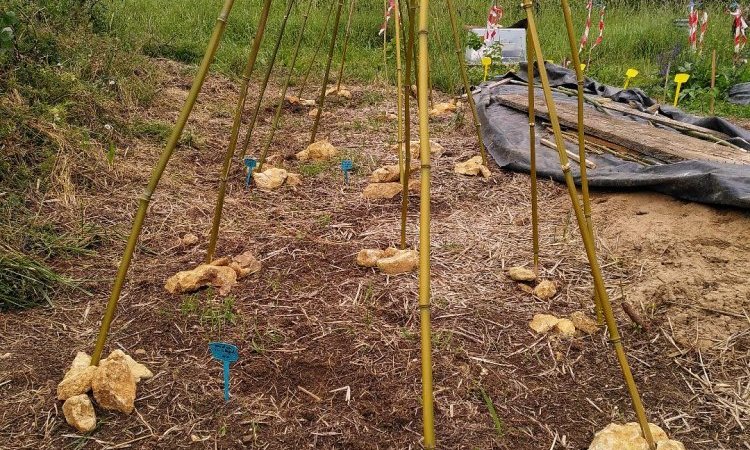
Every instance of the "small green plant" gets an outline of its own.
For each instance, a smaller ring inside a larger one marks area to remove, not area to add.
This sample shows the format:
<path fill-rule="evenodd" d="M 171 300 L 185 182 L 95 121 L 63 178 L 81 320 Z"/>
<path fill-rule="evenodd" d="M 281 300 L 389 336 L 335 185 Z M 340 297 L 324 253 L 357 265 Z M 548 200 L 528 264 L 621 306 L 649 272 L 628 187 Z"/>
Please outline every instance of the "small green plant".
<path fill-rule="evenodd" d="M 498 415 L 491 398 L 480 384 L 477 387 L 492 419 L 497 435 L 502 438 L 504 435 L 504 425 L 502 421 Z"/>
<path fill-rule="evenodd" d="M 496 42 L 485 52 L 485 56 L 490 57 L 493 61 L 492 65 L 494 70 L 499 69 L 502 65 L 502 56 L 503 44 L 500 42 Z"/>
<path fill-rule="evenodd" d="M 252 351 L 259 354 L 263 354 L 266 352 L 269 345 L 277 344 L 283 340 L 283 335 L 275 330 L 265 330 L 261 332 L 258 327 L 257 322 L 254 322 L 254 335 L 251 341 L 251 345 Z"/>
<path fill-rule="evenodd" d="M 328 165 L 323 162 L 314 162 L 312 163 L 303 164 L 299 166 L 299 171 L 302 176 L 307 177 L 315 177 L 321 174 L 327 169 Z"/>
<path fill-rule="evenodd" d="M 451 346 L 453 339 L 453 333 L 446 331 L 438 331 L 433 333 L 433 340 L 435 348 L 442 350 L 448 350 Z"/>
<path fill-rule="evenodd" d="M 331 225 L 332 221 L 332 217 L 328 214 L 324 214 L 320 216 L 319 216 L 317 220 L 318 224 L 322 227 L 325 228 Z"/>
<path fill-rule="evenodd" d="M 182 314 L 187 316 L 197 314 L 200 308 L 200 302 L 198 294 L 192 294 L 185 297 L 182 302 L 180 306 L 180 311 Z"/>
<path fill-rule="evenodd" d="M 405 327 L 402 327 L 400 333 L 403 339 L 409 341 L 415 341 L 416 339 L 416 334 L 412 332 L 409 328 Z"/>
<path fill-rule="evenodd" d="M 221 302 L 211 304 L 202 311 L 200 320 L 202 325 L 208 325 L 211 330 L 220 332 L 226 325 L 235 325 L 237 315 L 234 312 L 234 305 L 235 299 L 232 297 L 226 297 Z"/>

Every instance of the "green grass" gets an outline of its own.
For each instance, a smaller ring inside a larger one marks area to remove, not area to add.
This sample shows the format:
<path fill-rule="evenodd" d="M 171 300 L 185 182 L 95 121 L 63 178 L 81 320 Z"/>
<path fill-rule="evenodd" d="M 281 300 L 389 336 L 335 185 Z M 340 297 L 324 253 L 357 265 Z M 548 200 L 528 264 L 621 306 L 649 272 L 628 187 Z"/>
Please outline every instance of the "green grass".
<path fill-rule="evenodd" d="M 72 280 L 57 273 L 42 262 L 10 248 L 0 245 L 0 311 L 12 309 L 24 308 L 41 304 L 52 305 L 53 294 L 62 287 L 72 288 L 76 287 L 76 283 Z"/>
<path fill-rule="evenodd" d="M 23 307 L 48 303 L 58 290 L 72 285 L 72 281 L 54 271 L 57 262 L 72 257 L 92 254 L 101 243 L 100 230 L 84 220 L 73 195 L 78 191 L 91 188 L 114 161 L 110 146 L 122 136 L 120 131 L 108 132 L 125 120 L 118 112 L 123 106 L 136 106 L 148 103 L 156 92 L 156 74 L 144 55 L 124 51 L 120 42 L 110 35 L 99 33 L 103 20 L 92 7 L 98 0 L 7 0 L 0 3 L 0 94 L 0 209 L 0 308 Z M 61 207 L 56 206 L 57 195 L 70 202 Z"/>
<path fill-rule="evenodd" d="M 710 24 L 706 39 L 706 53 L 700 58 L 687 50 L 687 30 L 673 24 L 673 20 L 686 17 L 686 6 L 681 3 L 659 3 L 631 0 L 608 1 L 604 42 L 593 52 L 588 75 L 608 84 L 621 85 L 627 68 L 637 68 L 642 74 L 632 82 L 632 87 L 641 87 L 653 96 L 662 97 L 664 80 L 660 73 L 676 46 L 681 48 L 671 66 L 672 74 L 687 61 L 705 73 L 710 49 L 717 49 L 720 67 L 732 67 L 732 38 L 729 18 L 720 4 L 710 5 Z M 163 2 L 159 0 L 109 0 L 105 2 L 110 19 L 108 29 L 134 49 L 142 49 L 148 54 L 196 63 L 202 54 L 221 3 L 217 0 L 198 0 L 188 8 L 178 2 Z M 358 2 L 353 21 L 345 78 L 367 82 L 384 79 L 382 39 L 377 34 L 382 18 L 381 2 Z M 230 18 L 225 37 L 216 59 L 216 69 L 236 77 L 244 64 L 260 11 L 260 0 L 237 2 Z M 443 3 L 434 0 L 431 4 L 430 43 L 433 84 L 446 92 L 459 92 L 460 86 L 447 14 Z M 544 57 L 559 62 L 570 53 L 561 11 L 557 2 L 543 2 L 537 17 Z M 316 47 L 320 45 L 319 38 L 331 3 L 316 0 L 304 39 L 300 59 L 303 66 L 307 66 Z M 279 67 L 288 68 L 294 40 L 299 32 L 303 2 L 298 2 L 293 11 L 279 58 Z M 482 25 L 486 17 L 487 2 L 483 0 L 465 0 L 457 5 L 460 24 Z M 257 67 L 266 66 L 270 55 L 273 38 L 278 32 L 284 3 L 278 0 L 274 5 Z M 577 39 L 581 33 L 585 17 L 585 1 L 571 3 Z M 507 26 L 524 17 L 522 7 L 508 4 L 503 24 Z M 706 91 L 687 99 L 684 106 L 700 112 L 705 109 Z M 747 116 L 747 109 L 727 107 L 720 92 L 717 109 L 720 113 Z M 687 86 L 705 87 L 706 76 L 696 76 Z M 734 81 L 749 81 L 750 73 L 738 74 Z M 323 61 L 318 61 L 316 73 L 319 79 L 323 68 Z M 392 82 L 395 71 L 391 62 L 387 72 Z M 481 71 L 472 71 L 473 82 L 479 81 Z M 388 49 L 391 58 L 394 50 L 393 42 L 389 42 Z M 340 61 L 340 38 L 335 64 Z M 348 5 L 341 20 L 345 23 Z"/>

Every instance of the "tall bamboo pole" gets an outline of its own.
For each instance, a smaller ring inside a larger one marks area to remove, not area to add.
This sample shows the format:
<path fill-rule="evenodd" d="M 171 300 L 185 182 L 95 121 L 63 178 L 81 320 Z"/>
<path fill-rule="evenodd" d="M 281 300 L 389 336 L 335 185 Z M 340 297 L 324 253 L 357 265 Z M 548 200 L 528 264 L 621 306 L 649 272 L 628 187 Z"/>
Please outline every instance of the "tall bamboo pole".
<path fill-rule="evenodd" d="M 199 69 L 188 96 L 170 136 L 157 164 L 152 171 L 146 190 L 141 198 L 124 253 L 119 265 L 118 271 L 102 322 L 91 361 L 91 365 L 98 365 L 104 348 L 110 327 L 115 315 L 122 288 L 141 232 L 150 201 L 166 168 L 170 158 L 180 139 L 198 97 L 224 33 L 228 17 L 234 4 L 234 0 L 225 0 L 215 25 L 206 51 Z"/>
<path fill-rule="evenodd" d="M 532 228 L 534 273 L 538 278 L 539 272 L 539 236 L 538 213 L 538 188 L 536 164 L 536 141 L 535 124 L 536 120 L 535 111 L 535 95 L 534 72 L 534 54 L 530 38 L 530 34 L 527 27 L 527 46 L 526 50 L 527 62 L 528 96 L 529 139 L 530 161 L 531 189 L 531 214 Z"/>
<path fill-rule="evenodd" d="M 309 78 L 309 77 L 317 59 L 319 52 L 322 46 L 318 44 L 322 43 L 327 34 L 327 30 L 329 22 L 335 6 L 335 2 L 331 2 L 331 7 L 326 17 L 324 25 L 320 36 L 316 42 L 318 43 L 315 47 L 314 54 L 303 79 L 298 92 L 298 96 L 301 100 Z"/>
<path fill-rule="evenodd" d="M 601 301 L 611 342 L 614 347 L 633 406 L 644 437 L 652 450 L 656 448 L 654 442 L 643 405 L 632 375 L 605 287 L 601 270 L 596 253 L 595 245 L 591 235 L 587 231 L 587 223 L 578 198 L 576 185 L 572 176 L 563 138 L 549 81 L 544 64 L 539 64 L 539 73 L 558 152 L 562 169 L 588 259 L 595 287 Z M 532 9 L 532 0 L 523 0 L 523 6 L 526 11 L 531 40 L 536 57 L 538 61 L 544 61 L 543 56 Z"/>
<path fill-rule="evenodd" d="M 710 109 L 710 115 L 713 116 L 715 112 L 715 98 L 716 94 L 715 90 L 716 72 L 717 61 L 716 60 L 716 51 L 714 48 L 712 51 L 712 57 L 711 80 L 711 89 L 710 106 L 709 111 Z"/>
<path fill-rule="evenodd" d="M 577 133 L 579 150 L 581 189 L 584 215 L 586 220 L 587 230 L 595 243 L 595 237 L 592 219 L 591 206 L 588 181 L 587 177 L 586 156 L 584 125 L 584 77 L 578 53 L 578 43 L 574 35 L 574 31 L 571 13 L 568 0 L 561 0 L 561 4 L 563 12 L 571 53 L 572 61 L 576 75 L 577 81 L 577 98 L 578 102 L 577 119 Z M 597 293 L 594 291 L 594 300 L 597 319 L 600 325 L 604 323 L 601 305 L 601 301 Z"/>
<path fill-rule="evenodd" d="M 415 31 L 416 0 L 406 0 L 406 5 L 408 12 L 408 36 L 405 53 L 406 64 L 403 89 L 404 89 L 404 148 L 399 150 L 404 152 L 404 166 L 411 168 L 411 100 L 410 96 L 411 92 L 412 69 L 416 69 L 413 55 L 414 51 Z M 409 199 L 409 182 L 408 177 L 402 179 L 401 237 L 401 249 L 407 249 L 406 231 Z"/>
<path fill-rule="evenodd" d="M 271 129 L 260 154 L 258 163 L 257 170 L 261 171 L 266 159 L 268 150 L 273 141 L 282 113 L 287 91 L 291 81 L 306 27 L 309 15 L 315 0 L 309 0 L 307 9 L 304 15 L 301 27 L 295 46 L 288 74 L 285 80 L 272 124 Z"/>
<path fill-rule="evenodd" d="M 464 88 L 466 92 L 468 101 L 472 114 L 473 120 L 477 135 L 478 142 L 483 163 L 486 167 L 488 165 L 486 149 L 484 144 L 475 101 L 472 94 L 466 66 L 466 62 L 461 47 L 459 32 L 456 16 L 456 9 L 453 0 L 447 0 L 447 4 L 450 20 L 456 55 Z"/>
<path fill-rule="evenodd" d="M 329 82 L 330 71 L 338 33 L 339 29 L 341 14 L 343 8 L 344 0 L 338 0 L 338 4 L 334 22 L 333 31 L 332 31 L 328 57 L 321 90 L 321 95 L 318 103 L 317 112 L 311 132 L 310 143 L 311 144 L 315 142 L 325 102 L 328 80 Z"/>
<path fill-rule="evenodd" d="M 254 129 L 262 106 L 262 102 L 266 91 L 269 80 L 275 64 L 279 49 L 281 45 L 285 31 L 286 26 L 294 4 L 295 0 L 288 0 L 287 5 L 277 38 L 275 42 L 270 61 L 269 62 L 261 85 L 261 89 L 257 99 L 251 120 L 246 133 L 242 147 L 241 158 L 245 156 L 249 147 Z"/>
<path fill-rule="evenodd" d="M 384 79 L 387 85 L 388 81 L 388 69 L 387 46 L 387 22 L 384 18 L 383 41 L 383 59 L 384 67 L 383 65 L 384 75 Z M 388 0 L 384 0 L 384 17 L 387 17 L 388 9 Z"/>
<path fill-rule="evenodd" d="M 235 153 L 238 141 L 241 124 L 242 115 L 244 111 L 248 90 L 249 83 L 264 34 L 272 0 L 265 0 L 258 23 L 256 34 L 253 40 L 252 47 L 245 67 L 242 74 L 242 80 L 240 88 L 240 94 L 234 116 L 229 145 L 224 158 L 220 179 L 220 186 L 214 213 L 205 262 L 210 262 L 214 257 L 227 187 L 228 175 L 230 170 L 232 159 Z"/>
<path fill-rule="evenodd" d="M 351 0 L 348 18 L 345 32 L 345 36 L 342 51 L 342 57 L 338 74 L 337 84 L 336 91 L 338 92 L 341 88 L 343 78 L 344 66 L 345 68 L 346 55 L 351 32 L 351 27 L 356 0 Z"/>
<path fill-rule="evenodd" d="M 430 236 L 430 160 L 431 160 L 429 135 L 428 90 L 429 69 L 428 60 L 429 55 L 428 40 L 429 0 L 421 0 L 419 7 L 419 63 L 418 92 L 421 180 L 420 213 L 420 251 L 419 302 L 421 333 L 421 360 L 422 368 L 424 447 L 431 450 L 435 448 L 433 391 L 430 318 L 430 253 L 431 249 Z"/>
<path fill-rule="evenodd" d="M 411 150 L 405 146 L 403 123 L 403 93 L 401 47 L 401 24 L 400 1 L 394 0 L 394 29 L 396 52 L 396 74 L 397 96 L 397 142 L 399 158 L 400 173 L 402 185 L 402 209 L 403 207 L 403 200 L 406 196 L 408 207 L 408 185 L 411 172 L 411 167 L 406 165 L 405 153 Z M 406 247 L 406 230 L 405 223 L 402 222 L 401 232 L 400 237 L 402 249 Z"/>

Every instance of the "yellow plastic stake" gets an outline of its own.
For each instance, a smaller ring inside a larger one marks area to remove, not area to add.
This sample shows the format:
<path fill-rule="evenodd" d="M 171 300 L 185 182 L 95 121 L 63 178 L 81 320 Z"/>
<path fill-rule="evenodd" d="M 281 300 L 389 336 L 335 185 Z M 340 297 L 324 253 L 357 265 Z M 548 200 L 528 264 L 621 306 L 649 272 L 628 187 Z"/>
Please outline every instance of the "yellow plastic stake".
<path fill-rule="evenodd" d="M 677 85 L 676 88 L 673 106 L 677 106 L 678 104 L 679 96 L 681 89 L 682 84 L 688 81 L 690 77 L 690 75 L 686 73 L 679 73 L 675 75 L 674 80 Z"/>
<path fill-rule="evenodd" d="M 489 69 L 492 63 L 492 59 L 489 57 L 483 57 L 481 61 L 484 68 L 484 81 L 487 81 L 488 76 L 489 72 Z"/>
<path fill-rule="evenodd" d="M 623 89 L 627 89 L 631 79 L 636 77 L 639 75 L 639 71 L 633 68 L 629 68 L 626 72 L 626 78 Z"/>

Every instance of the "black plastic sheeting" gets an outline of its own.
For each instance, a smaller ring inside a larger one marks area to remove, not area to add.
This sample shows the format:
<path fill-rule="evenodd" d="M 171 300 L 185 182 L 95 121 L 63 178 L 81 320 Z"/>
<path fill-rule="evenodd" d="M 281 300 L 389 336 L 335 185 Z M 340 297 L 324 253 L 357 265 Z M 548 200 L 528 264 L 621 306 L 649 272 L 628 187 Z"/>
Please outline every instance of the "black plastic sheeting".
<path fill-rule="evenodd" d="M 734 104 L 743 105 L 750 105 L 750 81 L 745 83 L 740 83 L 733 86 L 729 89 L 728 96 L 729 102 Z"/>
<path fill-rule="evenodd" d="M 681 199 L 710 204 L 731 206 L 750 209 L 750 166 L 693 160 L 666 164 L 646 165 L 622 159 L 615 155 L 605 152 L 601 154 L 588 153 L 587 159 L 596 164 L 596 168 L 587 170 L 589 186 L 613 189 L 646 189 L 668 194 Z M 529 153 L 528 114 L 494 102 L 492 97 L 506 94 L 527 94 L 527 87 L 513 84 L 494 85 L 490 82 L 481 86 L 481 91 L 475 94 L 484 140 L 489 152 L 500 167 L 528 173 L 530 169 Z M 743 148 L 750 149 L 750 132 L 727 121 L 716 117 L 704 118 L 691 115 L 670 106 L 655 106 L 656 102 L 639 89 L 623 89 L 605 85 L 587 78 L 584 86 L 587 94 L 610 98 L 614 101 L 638 105 L 639 109 L 658 108 L 659 114 L 683 122 L 722 132 L 731 137 L 729 141 Z M 560 181 L 564 180 L 557 152 L 538 142 L 543 137 L 551 140 L 551 134 L 542 127 L 536 126 L 537 172 L 539 176 Z M 546 66 L 552 87 L 577 88 L 575 72 L 547 62 Z M 578 99 L 561 93 L 553 92 L 555 102 L 576 104 Z M 510 73 L 504 77 L 523 81 L 526 68 L 522 66 L 518 74 Z M 578 164 L 570 163 L 576 183 L 581 184 Z M 612 115 L 625 116 L 634 121 L 643 121 L 643 119 L 608 110 Z M 567 149 L 577 154 L 577 145 L 566 141 Z M 540 99 L 543 95 L 541 89 L 537 88 L 535 94 Z M 594 108 L 586 102 L 586 108 Z"/>

